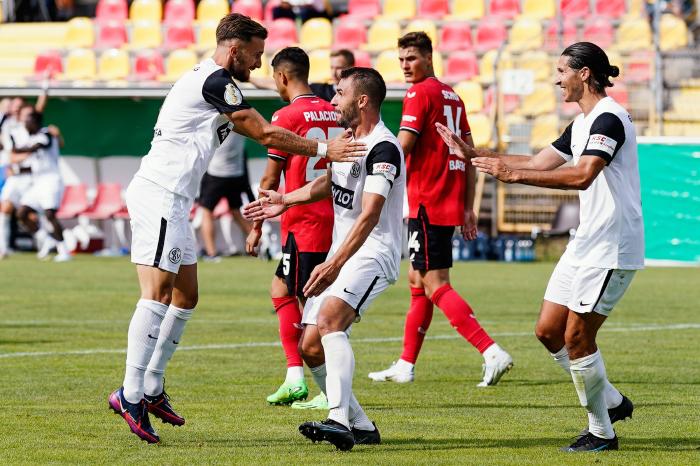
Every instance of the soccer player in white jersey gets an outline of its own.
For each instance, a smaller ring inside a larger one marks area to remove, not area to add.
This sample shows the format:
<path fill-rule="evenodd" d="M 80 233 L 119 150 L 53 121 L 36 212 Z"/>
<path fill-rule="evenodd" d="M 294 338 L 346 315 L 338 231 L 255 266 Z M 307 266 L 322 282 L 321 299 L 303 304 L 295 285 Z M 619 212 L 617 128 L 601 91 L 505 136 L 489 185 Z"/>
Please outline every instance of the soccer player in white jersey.
<path fill-rule="evenodd" d="M 373 300 L 398 278 L 401 250 L 403 198 L 405 187 L 405 163 L 400 143 L 381 121 L 380 108 L 386 94 L 385 82 L 377 71 L 369 68 L 351 68 L 342 72 L 336 95 L 330 103 L 336 108 L 339 126 L 352 129 L 355 138 L 367 144 L 368 154 L 352 163 L 333 163 L 327 173 L 299 189 L 283 195 L 273 191 L 261 191 L 262 198 L 246 207 L 244 213 L 256 221 L 278 215 L 295 205 L 313 202 L 326 197 L 332 197 L 334 210 L 333 242 L 326 261 L 315 268 L 304 289 L 304 294 L 309 298 L 305 305 L 302 322 L 305 326 L 300 345 L 303 356 L 321 390 L 326 393 L 330 410 L 325 422 L 305 422 L 298 428 L 302 434 L 313 441 L 329 441 L 341 450 L 349 450 L 356 444 L 375 444 L 380 442 L 379 432 L 363 411 L 352 392 L 354 357 L 347 333 L 353 322 L 357 322 Z"/>
<path fill-rule="evenodd" d="M 132 237 L 132 261 L 136 264 L 141 294 L 129 327 L 125 377 L 122 387 L 109 394 L 109 406 L 126 421 L 133 433 L 149 443 L 159 442 L 159 437 L 151 425 L 148 412 L 172 425 L 182 425 L 185 421 L 172 407 L 163 387 L 163 378 L 166 366 L 180 341 L 186 323 L 191 317 L 198 300 L 198 292 L 195 241 L 188 222 L 189 212 L 203 175 L 214 152 L 233 130 L 266 146 L 306 156 L 326 156 L 333 161 L 341 161 L 364 155 L 364 144 L 352 141 L 349 131 L 327 143 L 303 138 L 287 130 L 270 124 L 246 102 L 232 78 L 246 82 L 252 70 L 260 67 L 267 31 L 263 26 L 243 14 L 230 14 L 221 19 L 216 32 L 217 46 L 212 57 L 201 62 L 177 81 L 168 94 L 159 113 L 150 150 L 127 190 L 126 202 L 131 217 Z"/>
<path fill-rule="evenodd" d="M 580 206 L 580 226 L 552 274 L 544 298 L 536 328 L 536 336 L 551 353 L 556 363 L 571 375 L 581 404 L 588 412 L 589 427 L 564 451 L 575 452 L 613 450 L 619 447 L 612 423 L 632 416 L 633 404 L 608 381 L 602 356 L 596 343 L 597 332 L 627 289 L 635 274 L 644 264 L 644 239 L 636 135 L 635 128 L 627 111 L 605 93 L 605 88 L 613 86 L 608 78 L 619 76 L 619 67 L 611 66 L 605 52 L 593 43 L 582 42 L 566 47 L 558 61 L 556 85 L 561 87 L 565 102 L 577 102 L 582 111 L 551 146 L 532 156 L 514 156 L 469 148 L 446 127 L 437 125 L 442 136 L 449 145 L 471 159 L 474 166 L 504 182 L 525 184 L 550 188 L 579 190 Z M 572 166 L 560 167 L 567 162 L 572 162 Z"/>

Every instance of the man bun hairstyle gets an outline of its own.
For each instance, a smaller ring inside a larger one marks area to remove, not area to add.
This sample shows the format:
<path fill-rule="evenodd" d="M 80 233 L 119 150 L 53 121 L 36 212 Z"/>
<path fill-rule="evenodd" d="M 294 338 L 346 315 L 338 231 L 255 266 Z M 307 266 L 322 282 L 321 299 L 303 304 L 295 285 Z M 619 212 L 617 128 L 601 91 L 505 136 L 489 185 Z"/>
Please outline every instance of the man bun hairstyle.
<path fill-rule="evenodd" d="M 373 107 L 379 109 L 386 96 L 386 85 L 384 80 L 380 73 L 374 69 L 361 67 L 353 67 L 341 71 L 340 79 L 352 79 L 353 83 L 353 88 L 355 93 L 367 95 Z"/>
<path fill-rule="evenodd" d="M 238 13 L 232 13 L 223 17 L 219 23 L 216 30 L 216 35 L 217 45 L 229 40 L 238 39 L 248 43 L 254 36 L 264 40 L 269 36 L 266 28 L 249 17 Z"/>
<path fill-rule="evenodd" d="M 588 84 L 599 94 L 603 93 L 606 87 L 612 87 L 613 85 L 608 78 L 619 76 L 620 72 L 618 67 L 610 64 L 607 54 L 598 45 L 588 42 L 579 42 L 569 46 L 562 52 L 562 56 L 569 56 L 568 65 L 571 69 L 579 70 L 587 66 L 591 72 Z"/>
<path fill-rule="evenodd" d="M 310 63 L 308 55 L 305 51 L 298 47 L 286 47 L 278 52 L 274 57 L 271 63 L 273 69 L 277 69 L 280 66 L 284 65 L 287 73 L 291 75 L 291 77 L 297 80 L 308 81 L 310 67 Z"/>
<path fill-rule="evenodd" d="M 432 54 L 432 42 L 429 36 L 424 31 L 410 32 L 406 34 L 398 39 L 398 48 L 405 48 L 414 47 L 418 49 L 423 55 Z"/>

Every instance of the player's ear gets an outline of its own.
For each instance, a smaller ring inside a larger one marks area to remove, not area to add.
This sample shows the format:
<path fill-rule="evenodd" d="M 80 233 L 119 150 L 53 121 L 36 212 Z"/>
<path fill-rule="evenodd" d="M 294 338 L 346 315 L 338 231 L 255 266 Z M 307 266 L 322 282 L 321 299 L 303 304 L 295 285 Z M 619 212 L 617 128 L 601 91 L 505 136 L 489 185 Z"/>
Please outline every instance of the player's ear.
<path fill-rule="evenodd" d="M 358 102 L 358 107 L 361 109 L 363 109 L 367 107 L 369 102 L 369 99 L 367 95 L 363 94 L 362 93 L 359 97 Z"/>

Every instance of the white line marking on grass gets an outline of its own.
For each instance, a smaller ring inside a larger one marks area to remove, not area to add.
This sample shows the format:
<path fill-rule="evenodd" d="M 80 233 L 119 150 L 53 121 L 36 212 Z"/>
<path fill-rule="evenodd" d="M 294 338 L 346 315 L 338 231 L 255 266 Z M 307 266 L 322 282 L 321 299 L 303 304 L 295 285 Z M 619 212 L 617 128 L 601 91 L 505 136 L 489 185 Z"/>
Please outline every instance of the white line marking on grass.
<path fill-rule="evenodd" d="M 79 355 L 108 354 L 126 354 L 126 349 L 89 349 L 85 350 L 61 351 L 0 353 L 0 359 L 28 357 L 45 357 Z M 664 325 L 656 324 L 602 329 L 602 333 L 625 333 L 653 331 L 700 329 L 700 323 L 685 323 Z M 193 351 L 219 349 L 233 349 L 263 347 L 281 347 L 279 340 L 274 342 L 249 342 L 226 344 L 192 345 L 179 347 L 177 351 Z M 383 337 L 381 338 L 365 338 L 352 340 L 353 342 L 366 343 L 400 342 L 404 337 Z M 534 332 L 495 332 L 490 334 L 499 337 L 518 337 L 533 336 Z M 461 335 L 451 334 L 428 336 L 428 340 L 442 340 L 461 339 Z"/>

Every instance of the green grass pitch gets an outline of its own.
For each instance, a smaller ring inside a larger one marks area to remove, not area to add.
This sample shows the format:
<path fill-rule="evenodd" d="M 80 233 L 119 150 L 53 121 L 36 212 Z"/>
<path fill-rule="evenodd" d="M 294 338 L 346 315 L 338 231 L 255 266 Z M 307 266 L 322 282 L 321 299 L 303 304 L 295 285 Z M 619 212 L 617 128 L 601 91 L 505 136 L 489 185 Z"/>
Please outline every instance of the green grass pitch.
<path fill-rule="evenodd" d="M 477 390 L 482 358 L 450 326 L 438 310 L 417 366 L 415 383 L 404 385 L 372 383 L 365 374 L 385 367 L 400 355 L 403 318 L 409 301 L 404 269 L 401 279 L 373 304 L 351 335 L 356 358 L 355 393 L 383 434 L 382 446 L 358 446 L 348 453 L 337 452 L 330 444 L 310 444 L 296 429 L 303 420 L 321 420 L 326 413 L 268 406 L 264 399 L 283 381 L 285 365 L 267 289 L 276 264 L 248 258 L 228 259 L 219 264 L 200 264 L 200 304 L 169 367 L 166 384 L 175 406 L 188 420 L 181 429 L 155 422 L 162 444 L 151 447 L 132 435 L 123 421 L 107 409 L 107 394 L 120 385 L 123 374 L 127 327 L 138 295 L 135 271 L 127 259 L 80 257 L 67 264 L 39 263 L 32 255 L 17 255 L 0 263 L 0 464 L 68 463 L 111 464 L 516 464 L 700 464 L 700 269 L 650 269 L 640 272 L 599 336 L 610 380 L 637 405 L 633 420 L 616 425 L 621 451 L 573 456 L 558 452 L 587 422 L 571 383 L 536 340 L 532 331 L 552 264 L 459 263 L 452 271 L 453 286 L 469 300 L 485 328 L 514 356 L 515 368 L 495 387 Z M 311 397 L 318 393 L 310 376 Z"/>

